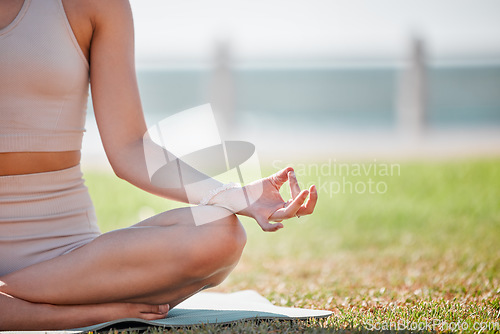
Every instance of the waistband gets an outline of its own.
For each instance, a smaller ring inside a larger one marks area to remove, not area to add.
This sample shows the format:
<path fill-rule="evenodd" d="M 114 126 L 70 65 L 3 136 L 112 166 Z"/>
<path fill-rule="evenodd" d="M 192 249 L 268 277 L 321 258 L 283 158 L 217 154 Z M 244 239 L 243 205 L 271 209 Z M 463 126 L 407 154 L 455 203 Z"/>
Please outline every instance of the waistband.
<path fill-rule="evenodd" d="M 83 183 L 81 168 L 80 164 L 76 165 L 76 166 L 61 170 L 48 172 L 18 175 L 0 176 L 0 196 L 11 195 L 20 195 L 29 193 L 34 194 L 47 193 L 65 189 L 77 186 Z"/>

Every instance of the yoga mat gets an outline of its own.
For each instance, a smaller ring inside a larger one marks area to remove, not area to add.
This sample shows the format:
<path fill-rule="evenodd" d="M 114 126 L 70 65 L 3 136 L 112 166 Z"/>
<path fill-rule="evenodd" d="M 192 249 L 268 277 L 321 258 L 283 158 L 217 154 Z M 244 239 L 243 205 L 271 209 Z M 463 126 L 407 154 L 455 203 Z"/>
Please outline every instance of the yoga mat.
<path fill-rule="evenodd" d="M 169 311 L 167 318 L 155 321 L 151 321 L 129 318 L 116 320 L 91 326 L 65 331 L 67 333 L 78 333 L 112 328 L 121 329 L 144 329 L 149 326 L 162 327 L 182 327 L 203 324 L 226 324 L 240 320 L 269 320 L 274 319 L 287 320 L 298 319 L 321 318 L 330 316 L 333 313 L 329 311 L 284 307 L 276 306 L 255 291 L 251 290 L 246 290 L 233 293 L 201 292 L 189 298 Z"/>

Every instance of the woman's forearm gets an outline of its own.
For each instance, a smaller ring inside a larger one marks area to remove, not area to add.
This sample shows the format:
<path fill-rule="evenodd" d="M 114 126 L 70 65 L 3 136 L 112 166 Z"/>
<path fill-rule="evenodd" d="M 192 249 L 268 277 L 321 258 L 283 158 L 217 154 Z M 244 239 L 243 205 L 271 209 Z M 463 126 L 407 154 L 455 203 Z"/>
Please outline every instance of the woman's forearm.
<path fill-rule="evenodd" d="M 116 175 L 141 189 L 153 194 L 169 199 L 185 203 L 198 204 L 209 194 L 211 190 L 221 187 L 222 183 L 193 168 L 177 158 L 160 146 L 150 141 L 141 138 L 124 146 L 120 149 L 118 154 L 114 154 L 110 161 Z"/>

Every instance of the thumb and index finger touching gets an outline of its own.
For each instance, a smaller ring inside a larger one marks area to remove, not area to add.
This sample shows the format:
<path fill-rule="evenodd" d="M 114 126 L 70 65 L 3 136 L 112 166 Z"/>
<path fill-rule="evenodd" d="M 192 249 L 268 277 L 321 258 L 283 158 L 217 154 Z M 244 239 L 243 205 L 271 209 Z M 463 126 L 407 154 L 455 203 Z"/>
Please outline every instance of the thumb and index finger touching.
<path fill-rule="evenodd" d="M 264 231 L 275 231 L 283 227 L 282 223 L 274 224 L 269 223 L 269 220 L 274 220 L 280 222 L 283 220 L 295 217 L 299 211 L 308 214 L 312 212 L 317 196 L 314 186 L 309 190 L 301 190 L 296 176 L 292 167 L 288 167 L 280 171 L 269 177 L 271 183 L 275 186 L 278 191 L 285 182 L 289 180 L 290 186 L 290 190 L 292 199 L 282 208 L 280 208 L 267 218 L 261 217 L 257 221 Z M 306 208 L 302 207 L 309 195 L 313 196 L 315 198 L 310 198 L 307 202 Z"/>
<path fill-rule="evenodd" d="M 288 167 L 284 169 L 283 169 L 272 175 L 269 178 L 273 185 L 279 190 L 283 184 L 287 181 L 289 177 L 288 176 L 289 172 L 293 172 L 293 168 L 292 167 Z"/>
<path fill-rule="evenodd" d="M 276 173 L 270 176 L 270 180 L 275 187 L 279 190 L 285 182 L 289 181 L 292 200 L 296 199 L 300 195 L 302 194 L 299 184 L 294 171 L 292 167 L 288 167 L 283 169 Z M 309 193 L 306 189 L 305 192 Z"/>

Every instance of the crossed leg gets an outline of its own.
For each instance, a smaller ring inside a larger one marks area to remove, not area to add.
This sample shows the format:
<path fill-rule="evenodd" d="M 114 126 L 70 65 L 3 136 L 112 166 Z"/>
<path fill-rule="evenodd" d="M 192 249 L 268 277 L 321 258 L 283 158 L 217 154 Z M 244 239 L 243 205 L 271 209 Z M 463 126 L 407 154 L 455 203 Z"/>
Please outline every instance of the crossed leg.
<path fill-rule="evenodd" d="M 84 326 L 96 321 L 95 313 L 98 308 L 113 307 L 119 311 L 110 312 L 107 319 L 98 318 L 100 322 L 130 316 L 125 313 L 139 306 L 145 308 L 154 307 L 150 313 L 160 315 L 166 312 L 166 303 L 172 307 L 193 294 L 205 288 L 221 283 L 237 264 L 246 241 L 245 231 L 236 216 L 222 208 L 207 206 L 170 210 L 148 219 L 132 227 L 105 233 L 90 243 L 72 252 L 0 277 L 0 329 L 15 328 L 14 317 L 9 317 L 9 304 L 22 310 L 29 309 L 24 303 L 57 307 L 60 315 L 66 312 L 73 314 L 79 308 L 88 312 L 89 317 L 72 326 Z M 42 324 L 19 324 L 19 328 L 41 329 L 36 326 L 49 326 L 46 321 Z M 206 224 L 195 224 L 191 211 L 196 209 L 196 218 L 204 217 Z M 65 326 L 67 322 L 57 320 L 57 316 L 48 329 Z M 26 314 L 20 316 L 28 319 L 31 315 Z M 124 310 L 123 315 L 119 314 L 120 309 Z M 222 214 L 226 217 L 218 219 Z"/>

